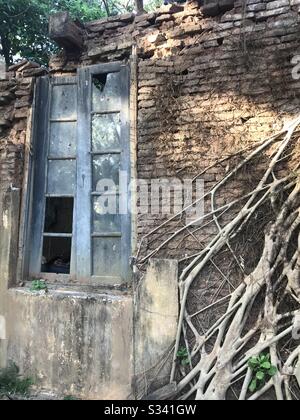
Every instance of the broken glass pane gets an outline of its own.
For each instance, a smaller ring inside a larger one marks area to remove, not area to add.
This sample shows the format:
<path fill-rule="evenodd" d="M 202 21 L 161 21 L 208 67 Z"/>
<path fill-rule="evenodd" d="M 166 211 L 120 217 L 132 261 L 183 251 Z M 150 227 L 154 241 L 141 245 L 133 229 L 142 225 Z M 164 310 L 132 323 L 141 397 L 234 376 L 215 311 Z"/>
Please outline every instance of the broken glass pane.
<path fill-rule="evenodd" d="M 103 112 L 113 110 L 119 110 L 121 107 L 120 73 L 115 73 L 101 74 L 93 76 L 93 111 L 98 112 Z"/>
<path fill-rule="evenodd" d="M 75 195 L 76 164 L 76 160 L 49 160 L 48 165 L 48 178 L 47 193 L 54 195 Z"/>
<path fill-rule="evenodd" d="M 111 149 L 117 149 L 121 147 L 120 134 L 120 115 L 117 113 L 113 114 L 101 115 L 94 115 L 92 123 L 92 139 L 93 151 L 105 151 Z"/>

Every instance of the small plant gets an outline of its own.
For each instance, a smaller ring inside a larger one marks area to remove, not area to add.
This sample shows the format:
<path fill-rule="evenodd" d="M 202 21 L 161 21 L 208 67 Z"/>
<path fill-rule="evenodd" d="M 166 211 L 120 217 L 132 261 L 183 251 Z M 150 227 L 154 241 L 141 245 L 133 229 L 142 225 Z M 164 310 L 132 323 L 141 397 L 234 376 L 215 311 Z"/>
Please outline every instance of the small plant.
<path fill-rule="evenodd" d="M 271 364 L 270 355 L 266 355 L 262 354 L 263 355 L 251 357 L 248 362 L 248 367 L 252 370 L 253 374 L 253 378 L 250 384 L 249 389 L 252 393 L 261 388 L 266 383 L 268 379 L 274 376 L 277 372 L 277 367 Z"/>
<path fill-rule="evenodd" d="M 177 357 L 179 360 L 181 365 L 184 366 L 188 365 L 189 363 L 189 358 L 187 349 L 185 347 L 181 347 L 178 351 L 177 353 Z"/>
<path fill-rule="evenodd" d="M 33 291 L 43 291 L 47 292 L 48 290 L 47 286 L 45 282 L 46 281 L 40 280 L 34 280 L 32 282 L 30 290 Z"/>
<path fill-rule="evenodd" d="M 15 395 L 17 394 L 22 395 L 28 395 L 30 388 L 33 384 L 32 378 L 22 378 L 19 372 L 19 368 L 15 364 L 11 362 L 7 368 L 0 370 L 0 396 Z"/>
<path fill-rule="evenodd" d="M 76 401 L 77 399 L 77 398 L 71 395 L 68 395 L 64 397 L 64 401 Z"/>

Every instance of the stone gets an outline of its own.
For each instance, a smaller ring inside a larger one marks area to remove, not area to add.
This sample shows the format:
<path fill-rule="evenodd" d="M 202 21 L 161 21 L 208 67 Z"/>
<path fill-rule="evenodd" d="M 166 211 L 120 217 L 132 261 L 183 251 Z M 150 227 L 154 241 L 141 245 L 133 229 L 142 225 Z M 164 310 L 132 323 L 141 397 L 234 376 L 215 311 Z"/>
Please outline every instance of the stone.
<path fill-rule="evenodd" d="M 166 41 L 166 37 L 165 35 L 161 33 L 157 33 L 157 34 L 150 35 L 147 39 L 149 43 L 153 43 L 157 45 L 158 44 L 162 42 Z"/>
<path fill-rule="evenodd" d="M 125 13 L 127 14 L 120 15 L 118 16 L 120 21 L 123 22 L 124 22 L 128 23 L 133 21 L 135 16 L 133 13 Z"/>
<path fill-rule="evenodd" d="M 134 22 L 137 23 L 144 21 L 148 21 L 149 22 L 154 19 L 155 19 L 156 15 L 156 13 L 152 13 L 148 14 L 144 14 L 135 16 Z"/>
<path fill-rule="evenodd" d="M 14 114 L 14 118 L 18 120 L 19 119 L 27 118 L 28 114 L 28 109 L 27 107 L 25 108 L 17 109 Z"/>
<path fill-rule="evenodd" d="M 89 32 L 97 33 L 98 35 L 102 35 L 104 31 L 104 25 L 101 21 L 100 23 L 92 22 L 91 24 L 87 24 L 86 27 Z"/>
<path fill-rule="evenodd" d="M 73 50 L 81 51 L 83 44 L 83 32 L 81 27 L 76 22 L 72 21 L 70 17 L 69 12 L 60 12 L 50 16 L 49 25 L 49 34 L 50 38 L 54 40 L 59 46 L 64 48 L 67 51 L 75 51 Z"/>
<path fill-rule="evenodd" d="M 30 69 L 36 69 L 41 67 L 40 65 L 36 63 L 31 61 L 27 61 L 24 65 L 20 67 L 15 70 L 18 74 L 19 73 L 25 70 Z"/>
<path fill-rule="evenodd" d="M 288 7 L 290 5 L 290 1 L 288 0 L 277 0 L 275 1 L 271 1 L 267 2 L 266 7 L 267 10 L 279 9 L 283 7 Z"/>
<path fill-rule="evenodd" d="M 258 21 L 267 19 L 271 17 L 286 13 L 290 11 L 290 8 L 288 7 L 281 7 L 281 8 L 269 10 L 258 12 L 256 15 L 256 17 Z"/>
<path fill-rule="evenodd" d="M 161 14 L 164 15 L 177 13 L 182 12 L 184 11 L 184 7 L 183 5 L 172 3 L 174 4 L 170 4 L 163 6 L 156 11 L 157 14 Z"/>
<path fill-rule="evenodd" d="M 110 53 L 117 50 L 118 45 L 116 43 L 112 43 L 101 47 L 97 47 L 91 48 L 88 52 L 88 56 L 94 58 L 95 58 L 104 54 Z"/>
<path fill-rule="evenodd" d="M 34 77 L 46 75 L 48 73 L 47 69 L 43 68 L 31 68 L 27 70 L 24 70 L 23 75 L 23 77 Z"/>
<path fill-rule="evenodd" d="M 27 64 L 28 60 L 23 60 L 19 61 L 19 62 L 15 64 L 10 66 L 9 69 L 10 72 L 13 72 L 17 70 Z"/>
<path fill-rule="evenodd" d="M 150 22 L 147 20 L 143 20 L 139 22 L 136 22 L 135 26 L 138 30 L 139 29 L 145 28 L 150 26 Z"/>
<path fill-rule="evenodd" d="M 28 94 L 28 90 L 17 90 L 14 92 L 16 97 L 20 97 L 27 96 Z"/>
<path fill-rule="evenodd" d="M 125 23 L 119 22 L 109 22 L 104 24 L 104 29 L 115 29 L 121 27 L 125 25 Z"/>
<path fill-rule="evenodd" d="M 173 16 L 170 14 L 162 14 L 164 15 L 159 15 L 156 19 L 156 23 L 159 23 L 168 21 L 173 19 Z"/>
<path fill-rule="evenodd" d="M 133 42 L 132 40 L 127 40 L 129 41 L 122 41 L 122 42 L 117 44 L 117 50 L 121 50 L 128 49 L 132 48 Z"/>

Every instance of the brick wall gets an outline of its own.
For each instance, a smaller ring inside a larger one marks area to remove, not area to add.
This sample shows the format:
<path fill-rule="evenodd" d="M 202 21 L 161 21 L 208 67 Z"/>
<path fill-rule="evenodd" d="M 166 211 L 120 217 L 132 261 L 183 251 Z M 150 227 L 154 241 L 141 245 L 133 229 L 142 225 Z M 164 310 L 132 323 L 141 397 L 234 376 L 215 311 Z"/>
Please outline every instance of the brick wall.
<path fill-rule="evenodd" d="M 46 70 L 41 68 L 36 64 L 25 60 L 10 67 L 5 79 L 0 81 L 0 189 L 6 189 L 10 186 L 17 187 L 21 187 L 23 178 L 24 149 L 26 141 L 26 135 L 29 112 L 32 103 L 34 80 L 37 76 L 46 74 Z"/>
<path fill-rule="evenodd" d="M 133 46 L 137 46 L 138 76 L 138 135 L 137 168 L 139 178 L 148 179 L 155 178 L 194 177 L 221 157 L 247 147 L 280 130 L 284 123 L 299 112 L 300 100 L 299 94 L 300 82 L 292 78 L 292 57 L 300 53 L 300 0 L 285 0 L 273 1 L 251 0 L 237 2 L 217 2 L 217 13 L 204 9 L 212 2 L 189 2 L 184 5 L 169 5 L 147 15 L 136 16 L 128 14 L 88 23 L 86 27 L 85 47 L 81 57 L 67 57 L 63 54 L 51 58 L 50 65 L 51 74 L 73 73 L 78 67 L 116 60 L 130 60 Z M 24 142 L 24 129 L 30 95 L 31 76 L 23 73 L 22 78 L 0 83 L 0 89 L 6 102 L 0 108 L 2 135 L 0 146 L 1 160 L 1 179 L 11 182 L 20 171 L 16 162 L 17 153 Z M 181 257 L 183 252 L 195 252 L 216 230 L 209 225 L 196 240 L 183 235 L 171 243 L 161 252 L 161 256 Z M 239 175 L 218 199 L 218 205 L 238 195 L 252 183 L 260 170 L 258 161 L 256 168 L 250 167 L 248 173 Z M 140 238 L 167 218 L 162 216 L 152 215 L 139 216 L 137 230 Z M 224 165 L 219 165 L 206 172 L 204 178 L 207 189 L 221 178 L 228 168 Z M 148 241 L 148 249 L 154 248 L 170 232 L 181 222 L 175 221 L 162 229 Z"/>

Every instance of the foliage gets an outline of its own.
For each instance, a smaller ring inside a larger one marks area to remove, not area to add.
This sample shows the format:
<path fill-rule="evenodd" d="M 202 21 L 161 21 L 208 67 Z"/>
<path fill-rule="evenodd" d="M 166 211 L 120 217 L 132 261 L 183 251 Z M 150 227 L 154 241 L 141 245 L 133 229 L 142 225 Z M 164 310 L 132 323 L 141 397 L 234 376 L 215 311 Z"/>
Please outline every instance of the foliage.
<path fill-rule="evenodd" d="M 146 12 L 151 12 L 160 7 L 161 7 L 164 2 L 161 0 L 151 0 L 146 3 L 144 8 Z"/>
<path fill-rule="evenodd" d="M 0 396 L 17 394 L 22 395 L 28 395 L 30 388 L 33 384 L 32 378 L 22 378 L 19 372 L 19 368 L 15 364 L 11 362 L 7 368 L 0 370 Z"/>
<path fill-rule="evenodd" d="M 91 20 L 98 19 L 107 15 L 119 13 L 121 9 L 119 6 L 120 0 L 115 3 L 111 0 L 107 2 L 96 0 L 28 0 L 25 2 L 22 0 L 0 0 L 0 38 L 1 44 L 0 53 L 4 56 L 7 65 L 11 64 L 16 56 L 36 61 L 42 64 L 48 64 L 49 55 L 55 51 L 56 47 L 48 38 L 48 26 L 49 14 L 63 10 L 70 12 L 73 19 L 77 18 L 84 22 Z M 106 8 L 105 4 L 109 5 Z"/>
<path fill-rule="evenodd" d="M 277 372 L 276 366 L 272 365 L 270 359 L 270 354 L 266 355 L 262 354 L 262 355 L 256 357 L 251 357 L 248 362 L 248 367 L 252 370 L 253 374 L 253 378 L 248 389 L 252 392 L 254 392 L 265 384 L 269 378 L 274 376 Z"/>
<path fill-rule="evenodd" d="M 33 283 L 32 284 L 30 290 L 33 291 L 46 291 L 46 293 L 48 289 L 46 284 L 45 281 L 41 280 L 35 280 L 31 282 Z"/>
<path fill-rule="evenodd" d="M 6 64 L 10 66 L 16 57 L 20 57 L 32 60 L 46 65 L 51 54 L 56 51 L 56 47 L 48 38 L 48 23 L 50 14 L 60 11 L 68 11 L 73 19 L 78 19 L 83 22 L 99 19 L 104 17 L 133 11 L 134 7 L 134 0 L 26 0 L 0 0 L 0 52 L 5 58 Z M 147 11 L 151 11 L 162 5 L 162 0 L 150 0 L 145 7 Z"/>
<path fill-rule="evenodd" d="M 179 360 L 181 365 L 184 366 L 189 364 L 189 358 L 187 349 L 185 347 L 181 347 L 178 351 L 177 353 L 177 357 Z"/>

